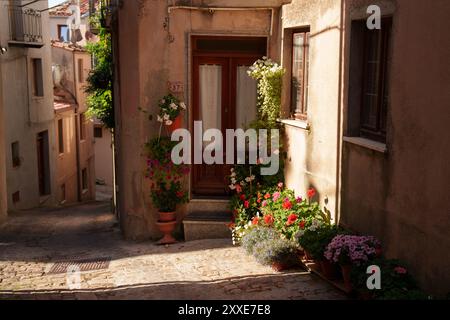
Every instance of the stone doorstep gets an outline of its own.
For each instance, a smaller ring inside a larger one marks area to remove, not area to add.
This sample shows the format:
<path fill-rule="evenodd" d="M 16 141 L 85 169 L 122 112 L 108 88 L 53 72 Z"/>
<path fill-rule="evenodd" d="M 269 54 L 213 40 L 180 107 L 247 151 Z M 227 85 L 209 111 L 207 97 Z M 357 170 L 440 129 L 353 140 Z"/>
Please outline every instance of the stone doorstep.
<path fill-rule="evenodd" d="M 207 239 L 223 239 L 221 238 L 231 239 L 231 232 L 228 227 L 228 225 L 231 221 L 231 214 L 228 212 L 193 212 L 186 217 L 183 221 L 185 241 L 189 241 Z"/>
<path fill-rule="evenodd" d="M 193 213 L 202 212 L 206 213 L 219 212 L 225 212 L 230 210 L 229 205 L 229 200 L 225 199 L 191 199 L 188 204 L 187 208 L 189 213 Z"/>

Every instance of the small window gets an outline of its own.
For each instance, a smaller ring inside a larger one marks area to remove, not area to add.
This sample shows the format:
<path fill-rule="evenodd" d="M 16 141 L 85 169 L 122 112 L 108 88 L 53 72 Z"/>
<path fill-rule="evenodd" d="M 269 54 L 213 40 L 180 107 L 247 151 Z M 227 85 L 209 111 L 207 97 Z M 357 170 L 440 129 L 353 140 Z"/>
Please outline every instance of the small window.
<path fill-rule="evenodd" d="M 67 25 L 58 25 L 58 40 L 62 42 L 69 42 L 69 29 Z"/>
<path fill-rule="evenodd" d="M 292 41 L 292 63 L 291 86 L 291 112 L 295 118 L 305 120 L 307 116 L 308 102 L 308 93 L 309 85 L 308 87 L 309 69 L 309 42 L 310 34 L 309 29 L 299 31 L 294 31 Z"/>
<path fill-rule="evenodd" d="M 13 193 L 12 196 L 13 204 L 15 204 L 19 202 L 20 202 L 20 191 L 17 191 Z"/>
<path fill-rule="evenodd" d="M 86 190 L 88 190 L 88 173 L 86 168 L 82 170 L 82 187 L 83 191 Z"/>
<path fill-rule="evenodd" d="M 19 146 L 19 142 L 15 142 L 11 144 L 12 157 L 12 161 L 13 167 L 18 167 L 21 165 L 20 152 Z"/>
<path fill-rule="evenodd" d="M 58 122 L 58 133 L 59 149 L 59 153 L 62 154 L 64 153 L 64 136 L 63 123 L 63 119 L 59 119 Z"/>
<path fill-rule="evenodd" d="M 84 72 L 83 59 L 78 59 L 78 81 L 79 83 L 83 83 L 84 81 Z"/>
<path fill-rule="evenodd" d="M 94 137 L 97 138 L 102 138 L 103 136 L 103 131 L 102 127 L 94 127 Z"/>
<path fill-rule="evenodd" d="M 386 132 L 387 112 L 389 101 L 389 75 L 390 43 L 392 23 L 392 18 L 383 18 L 382 21 L 381 29 L 368 30 L 366 26 L 366 21 L 353 21 L 351 35 L 352 39 L 350 63 L 350 82 L 348 122 L 348 133 L 353 136 L 357 136 L 384 143 L 386 142 Z"/>
<path fill-rule="evenodd" d="M 61 186 L 61 203 L 66 201 L 66 185 L 64 184 L 62 185 Z"/>
<path fill-rule="evenodd" d="M 86 136 L 85 124 L 86 120 L 85 115 L 83 112 L 79 117 L 80 125 L 80 140 L 85 140 Z"/>
<path fill-rule="evenodd" d="M 39 97 L 40 97 L 44 96 L 43 75 L 42 59 L 32 59 L 33 79 L 33 95 Z"/>

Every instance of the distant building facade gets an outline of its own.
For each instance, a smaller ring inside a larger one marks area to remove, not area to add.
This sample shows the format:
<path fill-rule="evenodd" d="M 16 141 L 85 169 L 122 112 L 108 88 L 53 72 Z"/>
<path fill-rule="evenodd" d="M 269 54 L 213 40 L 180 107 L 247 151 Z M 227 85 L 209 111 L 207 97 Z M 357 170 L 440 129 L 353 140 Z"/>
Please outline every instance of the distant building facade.
<path fill-rule="evenodd" d="M 54 105 L 57 146 L 57 162 L 56 170 L 57 198 L 59 203 L 63 204 L 95 199 L 95 173 L 94 128 L 93 122 L 86 114 L 87 109 L 85 88 L 87 76 L 91 68 L 91 55 L 83 49 L 58 42 L 52 42 L 52 51 L 53 75 L 55 80 L 54 87 Z"/>
<path fill-rule="evenodd" d="M 30 2 L 26 1 L 11 0 L 1 2 L 0 19 L 0 46 L 4 49 L 0 55 L 0 121 L 0 140 L 1 150 L 0 165 L 1 215 L 6 216 L 4 210 L 13 211 L 55 204 L 54 192 L 56 187 L 55 182 L 55 139 L 51 66 L 50 37 L 48 23 L 47 1 Z"/>

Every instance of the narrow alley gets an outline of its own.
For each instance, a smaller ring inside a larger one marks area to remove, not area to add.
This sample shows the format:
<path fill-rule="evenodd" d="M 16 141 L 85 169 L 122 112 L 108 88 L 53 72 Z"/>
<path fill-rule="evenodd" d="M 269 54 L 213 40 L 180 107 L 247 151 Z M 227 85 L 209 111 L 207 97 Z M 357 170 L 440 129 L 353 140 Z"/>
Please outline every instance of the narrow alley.
<path fill-rule="evenodd" d="M 225 239 L 182 242 L 168 247 L 158 246 L 149 241 L 137 243 L 123 240 L 113 215 L 109 213 L 109 203 L 93 202 L 82 205 L 57 209 L 40 209 L 11 215 L 9 221 L 0 230 L 0 299 L 198 299 L 344 299 L 344 295 L 318 278 L 300 269 L 279 273 L 257 263 L 239 247 L 233 247 L 230 240 Z M 67 272 L 68 261 L 78 262 L 82 261 L 98 270 L 80 272 L 80 283 L 78 287 Z M 57 262 L 66 262 L 65 268 L 55 268 Z"/>

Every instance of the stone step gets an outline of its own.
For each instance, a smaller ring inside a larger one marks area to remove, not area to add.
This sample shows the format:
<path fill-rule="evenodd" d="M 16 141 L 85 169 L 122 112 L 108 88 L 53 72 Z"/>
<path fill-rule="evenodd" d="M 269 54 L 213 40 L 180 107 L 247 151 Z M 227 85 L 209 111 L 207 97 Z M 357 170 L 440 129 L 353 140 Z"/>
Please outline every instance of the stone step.
<path fill-rule="evenodd" d="M 229 199 L 222 199 L 218 198 L 220 199 L 191 199 L 188 204 L 188 208 L 187 209 L 189 213 L 208 212 L 206 213 L 219 212 L 225 212 L 230 210 L 229 205 Z"/>
<path fill-rule="evenodd" d="M 185 241 L 189 241 L 207 239 L 218 239 L 227 238 L 231 239 L 231 232 L 229 229 L 228 225 L 231 221 L 231 216 L 230 212 L 224 211 L 217 211 L 209 212 L 195 211 L 197 212 L 192 212 L 184 218 L 183 222 Z"/>

